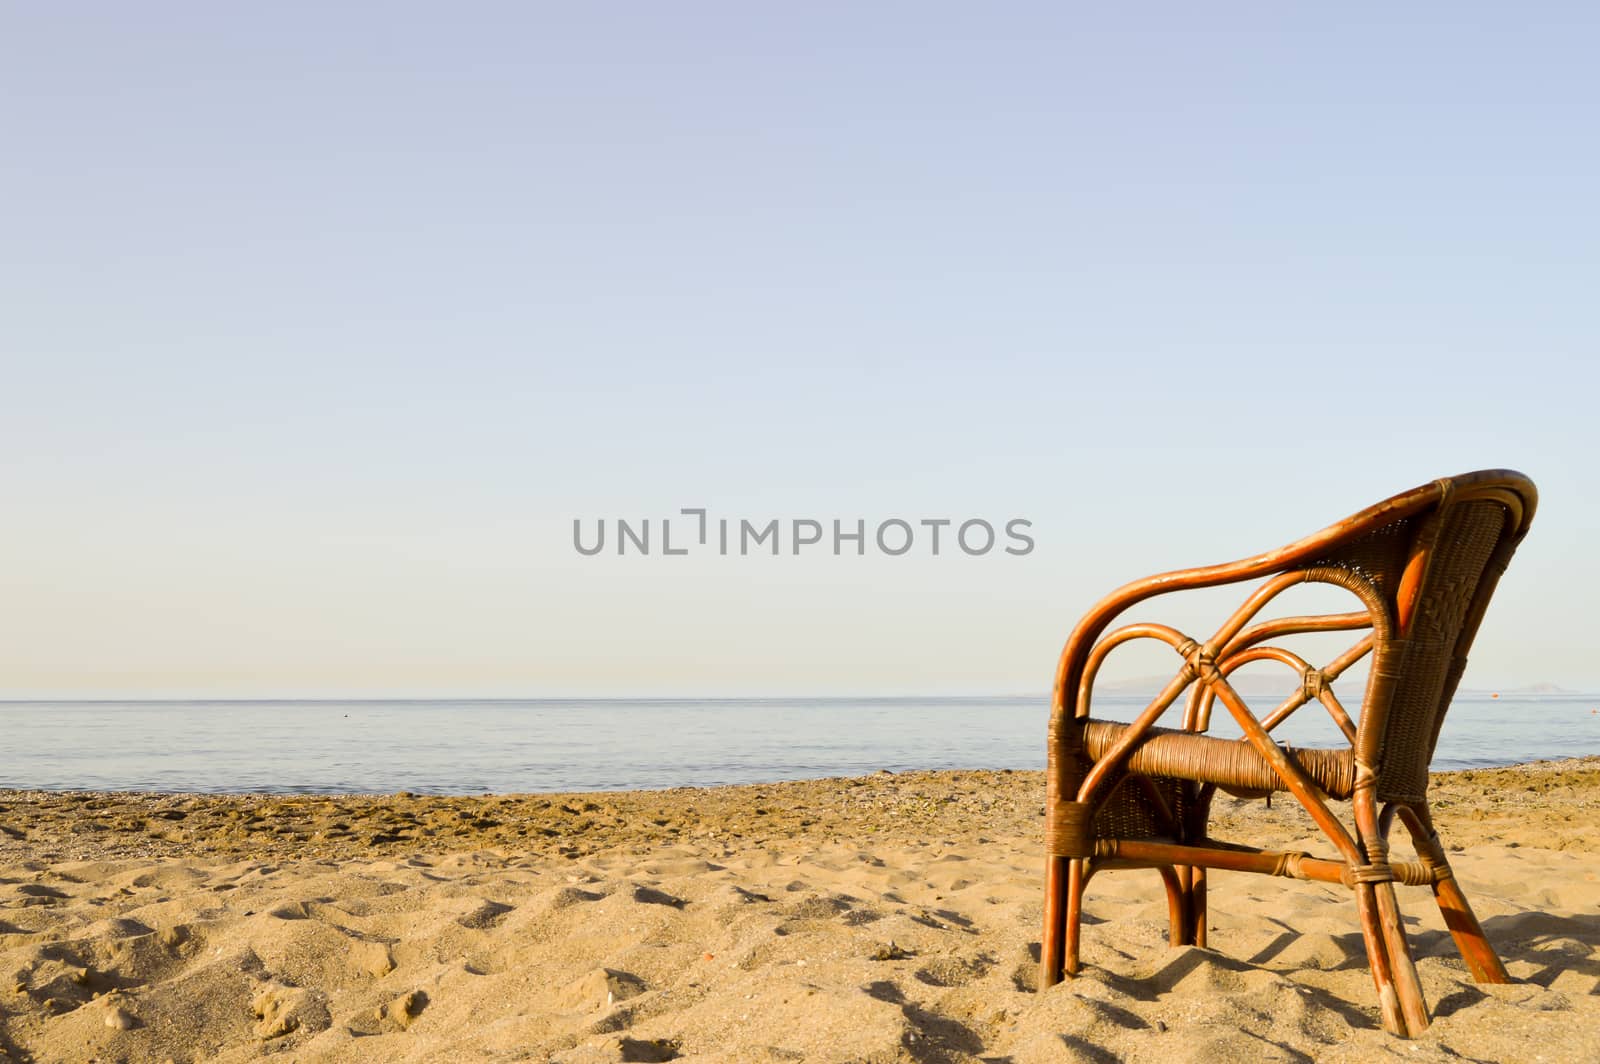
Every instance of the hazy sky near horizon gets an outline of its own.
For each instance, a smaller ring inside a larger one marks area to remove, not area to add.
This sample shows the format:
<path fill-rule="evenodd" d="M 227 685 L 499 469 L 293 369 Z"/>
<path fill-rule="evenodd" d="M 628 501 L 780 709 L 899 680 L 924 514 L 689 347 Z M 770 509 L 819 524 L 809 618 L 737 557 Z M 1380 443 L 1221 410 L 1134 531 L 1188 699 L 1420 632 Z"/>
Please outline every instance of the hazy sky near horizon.
<path fill-rule="evenodd" d="M 0 501 L 0 696 L 525 695 L 1046 692 L 1061 643 L 1083 609 L 1124 579 L 1272 548 L 1431 477 L 1496 465 L 1525 470 L 1541 487 L 1541 512 L 1482 629 L 1466 684 L 1600 686 L 1596 652 L 1600 223 L 1598 17 L 1592 6 L 956 5 L 155 4 L 0 8 Z M 696 505 L 733 520 L 1029 519 L 1036 547 L 1029 555 L 580 557 L 572 520 L 664 518 Z M 1175 614 L 1201 629 L 1216 604 Z"/>

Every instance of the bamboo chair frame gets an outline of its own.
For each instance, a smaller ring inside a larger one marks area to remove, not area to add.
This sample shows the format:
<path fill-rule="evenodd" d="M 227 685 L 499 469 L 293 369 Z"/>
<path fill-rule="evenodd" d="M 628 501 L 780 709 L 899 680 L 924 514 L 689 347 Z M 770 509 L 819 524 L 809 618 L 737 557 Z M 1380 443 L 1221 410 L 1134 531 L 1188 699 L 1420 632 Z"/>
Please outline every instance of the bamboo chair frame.
<path fill-rule="evenodd" d="M 1481 983 L 1510 979 L 1454 877 L 1427 807 L 1427 772 L 1438 733 L 1494 587 L 1532 520 L 1538 497 L 1532 481 L 1511 470 L 1486 470 L 1438 481 L 1404 492 L 1286 547 L 1232 563 L 1171 572 L 1125 585 L 1095 605 L 1071 633 L 1058 663 L 1049 729 L 1046 810 L 1047 867 L 1040 986 L 1048 987 L 1078 972 L 1083 892 L 1092 875 L 1107 868 L 1155 868 L 1166 884 L 1172 945 L 1206 946 L 1206 869 L 1242 871 L 1343 884 L 1353 892 L 1384 1029 L 1401 1037 L 1419 1035 L 1431 1022 L 1395 897 L 1394 883 L 1429 886 L 1470 973 Z M 1208 838 L 1208 810 L 1218 787 L 1246 797 L 1286 791 L 1300 802 L 1338 853 L 1333 858 L 1258 849 Z M 1183 660 L 1177 674 L 1129 725 L 1090 719 L 1092 689 L 1100 665 L 1114 648 L 1137 638 L 1167 642 Z M 1265 578 L 1211 637 L 1202 643 L 1169 626 L 1143 622 L 1105 631 L 1128 607 L 1162 594 Z M 1227 679 L 1232 670 L 1254 661 L 1276 661 L 1299 673 L 1299 689 L 1259 720 Z M 1350 744 L 1338 750 L 1290 750 L 1273 741 L 1271 729 L 1309 702 L 1319 702 Z M 1255 620 L 1278 594 L 1305 581 L 1346 588 L 1358 601 L 1358 611 Z M 1365 631 L 1355 644 L 1320 669 L 1270 640 L 1307 632 Z M 1328 685 L 1368 655 L 1373 659 L 1360 711 L 1353 719 Z M 1211 710 L 1219 700 L 1245 733 L 1238 742 L 1207 736 Z M 1391 862 L 1387 837 L 1397 816 L 1412 837 L 1417 860 Z M 1187 692 L 1178 730 L 1155 724 Z M 1346 826 L 1328 806 L 1329 798 L 1351 800 L 1353 825 Z"/>

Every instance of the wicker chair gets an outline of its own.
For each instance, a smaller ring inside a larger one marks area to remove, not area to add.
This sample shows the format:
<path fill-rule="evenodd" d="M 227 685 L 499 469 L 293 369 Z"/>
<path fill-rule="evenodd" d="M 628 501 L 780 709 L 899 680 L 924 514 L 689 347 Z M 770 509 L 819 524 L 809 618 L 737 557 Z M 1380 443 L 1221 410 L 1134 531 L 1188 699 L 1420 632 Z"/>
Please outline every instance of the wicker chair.
<path fill-rule="evenodd" d="M 1074 629 L 1059 660 L 1049 732 L 1047 784 L 1047 868 L 1041 987 L 1077 972 L 1084 885 L 1099 869 L 1158 868 L 1167 887 L 1172 945 L 1206 945 L 1206 868 L 1243 871 L 1345 884 L 1353 892 L 1385 1030 L 1401 1036 L 1417 1036 L 1430 1020 L 1397 905 L 1394 882 L 1430 887 L 1470 973 L 1480 982 L 1507 982 L 1509 977 L 1452 874 L 1427 805 L 1428 770 L 1439 730 L 1494 587 L 1534 516 L 1535 485 L 1515 471 L 1489 470 L 1441 480 L 1395 496 L 1285 548 L 1233 563 L 1173 572 L 1126 585 L 1098 603 Z M 1262 850 L 1208 838 L 1208 810 L 1217 787 L 1246 796 L 1286 791 L 1301 803 L 1338 852 L 1336 859 Z M 1174 680 L 1128 725 L 1090 719 L 1090 698 L 1097 670 L 1111 649 L 1141 637 L 1165 641 L 1184 661 Z M 1164 624 L 1142 623 L 1105 631 L 1126 608 L 1157 595 L 1267 577 L 1209 640 L 1199 642 Z M 1299 672 L 1295 693 L 1259 720 L 1226 678 L 1237 667 L 1255 661 L 1277 661 Z M 1354 612 L 1254 621 L 1274 596 L 1301 582 L 1329 583 L 1352 593 L 1361 607 Z M 1288 749 L 1274 742 L 1270 731 L 1297 708 L 1321 702 L 1349 743 L 1338 749 Z M 1269 640 L 1306 632 L 1366 631 L 1356 644 L 1320 669 Z M 1370 673 L 1360 711 L 1352 720 L 1328 684 L 1370 653 Z M 1219 700 L 1245 732 L 1239 741 L 1206 736 L 1212 701 Z M 1397 815 L 1413 839 L 1416 861 L 1390 861 L 1387 835 Z M 1188 690 L 1179 728 L 1156 728 L 1156 722 Z M 1330 811 L 1328 799 L 1352 801 L 1353 831 Z"/>

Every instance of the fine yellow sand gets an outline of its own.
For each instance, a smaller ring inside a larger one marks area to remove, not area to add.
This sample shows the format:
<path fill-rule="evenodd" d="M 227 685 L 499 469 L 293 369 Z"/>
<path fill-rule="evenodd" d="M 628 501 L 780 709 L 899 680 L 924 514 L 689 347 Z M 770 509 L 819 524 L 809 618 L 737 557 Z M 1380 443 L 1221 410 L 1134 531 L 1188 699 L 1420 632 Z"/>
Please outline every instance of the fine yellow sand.
<path fill-rule="evenodd" d="M 1166 946 L 1166 904 L 1155 872 L 1106 872 L 1091 887 L 1081 978 L 1035 993 L 1041 907 L 1040 774 L 950 771 L 711 790 L 476 798 L 297 798 L 0 793 L 0 1059 L 20 1061 L 648 1061 L 1029 1061 L 1600 1060 L 1600 758 L 1436 776 L 1433 797 L 1456 870 L 1518 983 L 1496 987 L 1471 983 L 1425 889 L 1400 888 L 1435 1024 L 1414 1043 L 1382 1034 L 1349 894 L 1326 885 L 1213 873 L 1210 951 Z M 1293 807 L 1219 799 L 1216 836 L 1328 852 Z"/>

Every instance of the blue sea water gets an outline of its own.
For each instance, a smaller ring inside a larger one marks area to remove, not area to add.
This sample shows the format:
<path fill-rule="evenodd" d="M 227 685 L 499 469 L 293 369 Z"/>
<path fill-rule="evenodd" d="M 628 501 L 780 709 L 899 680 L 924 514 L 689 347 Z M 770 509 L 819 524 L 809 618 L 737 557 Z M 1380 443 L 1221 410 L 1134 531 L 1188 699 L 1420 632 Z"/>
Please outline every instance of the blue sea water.
<path fill-rule="evenodd" d="M 663 788 L 864 774 L 882 769 L 1043 768 L 1047 705 L 1037 698 L 854 698 L 350 701 L 0 702 L 0 788 L 230 792 L 475 793 Z M 1436 752 L 1435 769 L 1485 766 L 1600 752 L 1600 695 L 1479 697 L 1462 695 L 1453 705 Z M 1333 745 L 1338 735 L 1316 704 L 1303 708 L 1276 733 L 1294 745 Z M 1143 707 L 1142 699 L 1097 697 L 1095 716 L 1127 720 Z M 1236 736 L 1239 732 L 1219 706 L 1213 717 L 1213 735 Z"/>

